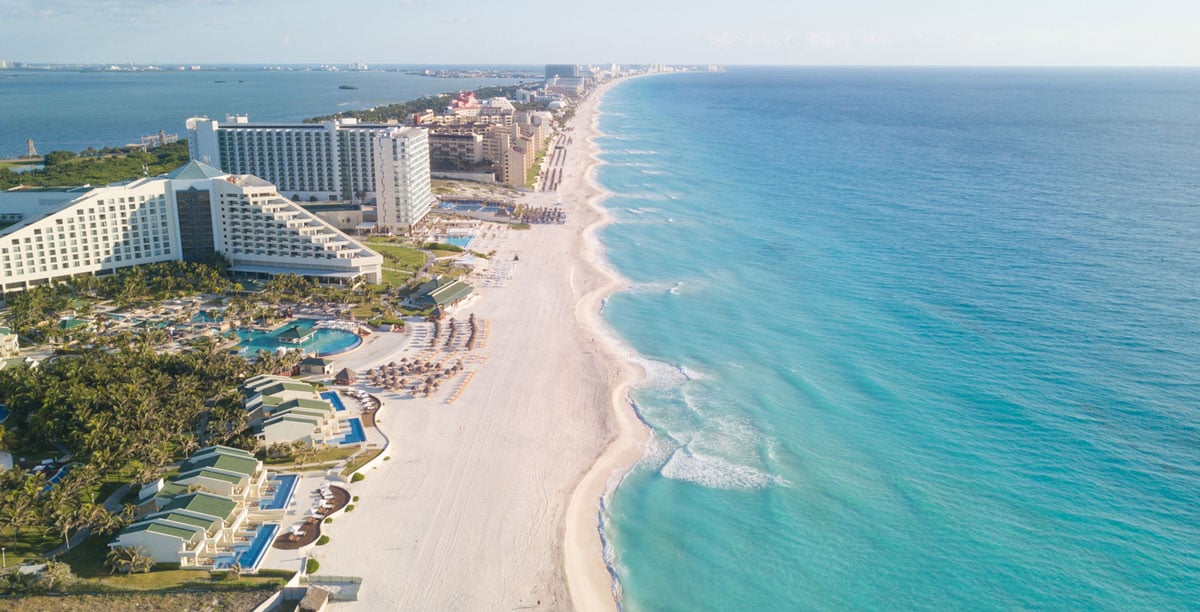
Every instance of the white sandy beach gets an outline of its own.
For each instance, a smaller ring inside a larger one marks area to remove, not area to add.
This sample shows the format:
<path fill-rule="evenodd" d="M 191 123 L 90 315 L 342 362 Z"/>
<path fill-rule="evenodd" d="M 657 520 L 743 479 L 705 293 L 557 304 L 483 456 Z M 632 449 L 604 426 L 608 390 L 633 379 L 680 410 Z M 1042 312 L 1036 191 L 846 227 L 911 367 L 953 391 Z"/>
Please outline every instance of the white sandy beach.
<path fill-rule="evenodd" d="M 610 577 L 603 561 L 597 524 L 599 501 L 614 470 L 621 471 L 640 458 L 644 431 L 625 399 L 627 387 L 640 373 L 604 336 L 597 316 L 602 298 L 620 286 L 620 281 L 597 264 L 601 256 L 592 233 L 606 218 L 596 204 L 603 194 L 589 179 L 594 158 L 594 118 L 600 90 L 577 109 L 559 192 L 528 194 L 525 201 L 533 206 L 551 206 L 558 200 L 568 211 L 567 225 L 536 225 L 529 231 L 510 231 L 492 262 L 520 259 L 505 286 L 478 288 L 480 298 L 454 316 L 463 319 L 471 312 L 489 322 L 487 346 L 474 352 L 487 358 L 457 402 L 448 405 L 439 399 L 403 399 L 384 392 L 379 428 L 391 440 L 390 459 L 369 472 L 365 480 L 348 487 L 360 499 L 354 512 L 339 516 L 325 531 L 333 542 L 311 550 L 325 574 L 363 577 L 358 602 L 336 607 L 368 609 L 615 609 Z M 374 346 L 370 353 L 388 353 Z"/>

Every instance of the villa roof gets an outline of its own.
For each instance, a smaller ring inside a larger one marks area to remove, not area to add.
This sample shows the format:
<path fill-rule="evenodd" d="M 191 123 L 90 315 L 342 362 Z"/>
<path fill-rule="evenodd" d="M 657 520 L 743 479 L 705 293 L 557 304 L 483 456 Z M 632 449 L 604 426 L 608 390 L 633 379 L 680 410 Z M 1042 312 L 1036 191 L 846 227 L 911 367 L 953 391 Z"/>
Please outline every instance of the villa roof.
<path fill-rule="evenodd" d="M 182 482 L 197 477 L 202 477 L 225 482 L 236 485 L 241 484 L 249 478 L 248 475 L 234 472 L 227 470 L 208 467 L 206 467 L 179 474 L 174 480 L 178 482 Z"/>
<path fill-rule="evenodd" d="M 316 425 L 320 422 L 320 418 L 313 416 L 307 416 L 299 414 L 295 414 L 289 411 L 266 420 L 263 424 L 263 429 L 280 423 L 289 422 L 304 423 L 312 425 Z"/>
<path fill-rule="evenodd" d="M 212 454 L 219 454 L 225 456 L 230 456 L 254 459 L 254 455 L 250 452 L 245 450 L 221 445 L 213 445 L 200 449 L 189 458 L 198 458 Z"/>
<path fill-rule="evenodd" d="M 453 303 L 464 298 L 474 290 L 471 286 L 459 280 L 446 277 L 438 276 L 418 287 L 416 302 L 439 306 Z"/>
<path fill-rule="evenodd" d="M 246 386 L 242 387 L 251 395 L 258 394 L 265 396 L 273 395 L 285 391 L 315 392 L 314 387 L 310 384 L 292 379 L 282 378 L 270 382 L 270 384 L 258 383 L 252 386 Z"/>
<path fill-rule="evenodd" d="M 139 498 L 139 504 L 143 503 L 148 500 L 157 498 L 162 499 L 169 499 L 187 492 L 187 486 L 170 481 L 166 481 L 159 488 L 155 489 L 144 486 L 141 492 L 142 497 Z"/>
<path fill-rule="evenodd" d="M 315 329 L 311 329 L 301 330 L 300 328 L 293 326 L 276 335 L 276 340 L 287 341 L 298 341 L 308 337 L 315 333 Z"/>
<path fill-rule="evenodd" d="M 323 399 L 303 398 L 293 398 L 278 404 L 277 410 L 285 410 L 299 407 L 313 409 L 331 413 L 334 409 L 332 405 L 329 401 Z"/>
<path fill-rule="evenodd" d="M 272 414 L 272 418 L 276 416 L 291 415 L 298 415 L 308 417 L 314 417 L 318 419 L 323 419 L 330 416 L 331 411 L 327 410 L 321 410 L 312 408 L 300 407 L 294 407 Z"/>
<path fill-rule="evenodd" d="M 339 381 L 343 381 L 349 383 L 356 381 L 357 377 L 353 371 L 348 368 L 344 368 L 336 374 L 335 378 Z"/>
<path fill-rule="evenodd" d="M 183 509 L 219 518 L 223 521 L 228 519 L 233 515 L 238 504 L 229 498 L 202 492 L 193 493 L 176 497 L 163 507 L 163 511 Z"/>
<path fill-rule="evenodd" d="M 167 177 L 173 180 L 199 180 L 220 178 L 228 175 L 213 167 L 198 161 L 192 160 L 168 174 Z"/>
<path fill-rule="evenodd" d="M 205 530 L 198 526 L 174 522 L 161 519 L 149 519 L 129 526 L 122 530 L 119 535 L 124 535 L 147 531 L 173 537 L 176 537 L 188 542 L 194 541 L 203 536 Z"/>
<path fill-rule="evenodd" d="M 186 510 L 172 510 L 155 513 L 147 516 L 147 519 L 159 519 L 192 526 L 204 529 L 206 533 L 212 533 L 221 526 L 221 520 L 215 517 Z"/>
<path fill-rule="evenodd" d="M 330 362 L 330 360 L 324 358 L 318 357 L 305 357 L 301 362 L 302 365 L 327 366 Z"/>
<path fill-rule="evenodd" d="M 183 463 L 180 468 L 181 474 L 207 467 L 213 467 L 232 472 L 253 476 L 259 470 L 260 465 L 257 459 L 244 457 L 215 454 L 208 454 L 203 456 L 190 458 Z"/>

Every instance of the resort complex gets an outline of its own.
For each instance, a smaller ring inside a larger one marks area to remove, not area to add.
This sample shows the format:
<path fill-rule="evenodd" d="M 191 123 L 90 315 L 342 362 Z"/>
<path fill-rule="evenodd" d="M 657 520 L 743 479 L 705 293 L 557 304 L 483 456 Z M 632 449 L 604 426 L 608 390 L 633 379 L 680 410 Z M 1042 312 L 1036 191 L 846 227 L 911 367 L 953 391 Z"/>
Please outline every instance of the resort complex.
<path fill-rule="evenodd" d="M 270 589 L 261 610 L 292 609 L 309 596 L 347 607 L 437 609 L 477 580 L 480 595 L 461 607 L 567 607 L 567 580 L 542 581 L 561 561 L 563 522 L 575 533 L 567 498 L 610 437 L 609 390 L 616 374 L 583 311 L 594 312 L 610 279 L 584 255 L 587 228 L 601 219 L 584 172 L 591 159 L 583 117 L 561 127 L 543 92 L 541 101 L 454 94 L 447 108 L 392 124 L 340 120 L 302 125 L 188 120 L 191 161 L 166 173 L 97 187 L 19 188 L 0 193 L 0 258 L 7 319 L 0 383 L 7 405 L 0 413 L 11 469 L 0 472 L 7 489 L 25 491 L 37 514 L 24 522 L 6 519 L 26 502 L 0 495 L 0 520 L 15 536 L 6 553 L 28 567 L 46 558 L 63 559 L 91 585 L 127 591 L 152 583 L 160 590 Z M 471 178 L 430 183 L 432 157 L 471 174 L 478 159 L 517 189 Z M 516 561 L 496 575 L 456 550 L 475 550 L 486 563 L 517 550 Z M 594 536 L 595 509 L 583 507 L 591 531 Z M 438 135 L 461 136 L 451 148 Z"/>
<path fill-rule="evenodd" d="M 230 175 L 194 160 L 165 176 L 88 189 L 47 190 L 18 188 L 0 193 L 0 209 L 21 219 L 0 231 L 0 286 L 5 294 L 76 275 L 105 275 L 129 266 L 168 261 L 202 261 L 216 252 L 228 258 L 233 272 L 254 276 L 296 274 L 331 283 L 351 283 L 361 279 L 378 283 L 382 257 L 280 194 L 271 183 L 252 175 Z"/>
<path fill-rule="evenodd" d="M 190 118 L 186 122 L 191 158 L 227 172 L 253 174 L 273 182 L 281 192 L 298 201 L 343 201 L 361 204 L 378 202 L 378 230 L 392 232 L 407 232 L 425 216 L 434 200 L 429 185 L 429 145 L 427 131 L 397 124 L 362 124 L 351 118 L 317 124 L 250 123 L 246 116 L 229 116 L 225 122 L 206 118 Z"/>
<path fill-rule="evenodd" d="M 109 545 L 110 548 L 141 548 L 158 563 L 177 563 L 181 567 L 203 567 L 215 569 L 227 569 L 237 564 L 241 570 L 254 571 L 279 528 L 278 521 L 293 493 L 294 478 L 280 479 L 264 470 L 262 462 L 246 451 L 222 446 L 214 446 L 199 450 L 180 465 L 178 475 L 142 486 L 137 499 L 138 518 L 119 532 Z"/>

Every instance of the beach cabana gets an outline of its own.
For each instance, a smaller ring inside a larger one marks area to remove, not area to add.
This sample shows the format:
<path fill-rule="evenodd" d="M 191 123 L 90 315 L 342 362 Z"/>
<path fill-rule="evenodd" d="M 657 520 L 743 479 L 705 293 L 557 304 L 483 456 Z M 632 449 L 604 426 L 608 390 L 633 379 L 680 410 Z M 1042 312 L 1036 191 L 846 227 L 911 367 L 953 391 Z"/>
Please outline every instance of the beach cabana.
<path fill-rule="evenodd" d="M 347 385 L 355 383 L 357 380 L 355 373 L 348 368 L 344 368 L 335 375 L 335 383 L 341 385 Z"/>

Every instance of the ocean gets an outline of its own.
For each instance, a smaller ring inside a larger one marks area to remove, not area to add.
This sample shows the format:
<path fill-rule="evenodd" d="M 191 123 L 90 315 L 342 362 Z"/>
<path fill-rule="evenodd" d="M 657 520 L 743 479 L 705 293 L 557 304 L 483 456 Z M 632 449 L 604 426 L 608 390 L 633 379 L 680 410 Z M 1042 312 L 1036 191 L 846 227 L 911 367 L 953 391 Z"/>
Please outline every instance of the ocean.
<path fill-rule="evenodd" d="M 611 263 L 633 286 L 609 299 L 603 315 L 649 373 L 632 397 L 655 435 L 651 450 L 610 497 L 604 521 L 625 610 L 1195 609 L 1200 593 L 1200 70 L 741 68 L 722 73 L 663 75 L 620 83 L 602 101 L 599 182 L 615 194 L 605 202 L 616 221 L 600 234 Z"/>
<path fill-rule="evenodd" d="M 251 121 L 291 122 L 347 110 L 359 110 L 435 94 L 471 90 L 482 86 L 516 84 L 514 79 L 433 78 L 396 72 L 265 71 L 244 69 L 203 71 L 126 72 L 0 71 L 0 159 L 26 154 L 26 140 L 33 139 L 40 154 L 55 150 L 82 151 L 88 147 L 123 146 L 160 130 L 185 137 L 184 122 L 188 117 L 204 115 L 222 120 L 228 114 L 248 114 Z M 359 89 L 339 89 L 342 84 Z"/>

